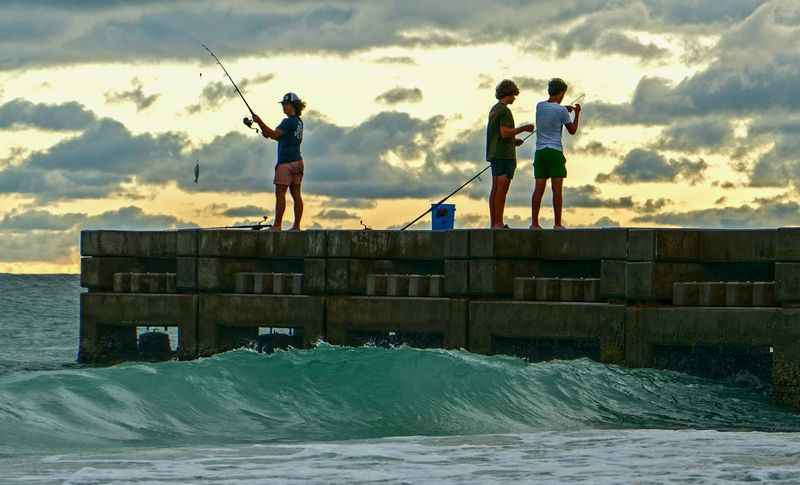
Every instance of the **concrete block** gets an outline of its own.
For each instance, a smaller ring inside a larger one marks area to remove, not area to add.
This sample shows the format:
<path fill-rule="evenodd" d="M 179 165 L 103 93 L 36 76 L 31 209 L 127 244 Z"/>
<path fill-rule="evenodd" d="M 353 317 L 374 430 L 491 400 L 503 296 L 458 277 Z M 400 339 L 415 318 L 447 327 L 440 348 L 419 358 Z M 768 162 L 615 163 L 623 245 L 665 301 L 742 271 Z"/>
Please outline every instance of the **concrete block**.
<path fill-rule="evenodd" d="M 700 256 L 700 231 L 693 229 L 660 229 L 655 231 L 655 260 L 660 261 L 697 261 Z"/>
<path fill-rule="evenodd" d="M 599 294 L 600 280 L 596 278 L 586 278 L 582 280 L 583 290 L 583 302 L 599 302 Z"/>
<path fill-rule="evenodd" d="M 408 275 L 401 275 L 393 274 L 387 276 L 387 295 L 394 297 L 405 297 L 409 295 L 409 279 Z"/>
<path fill-rule="evenodd" d="M 267 234 L 249 230 L 205 230 L 199 232 L 198 252 L 199 256 L 204 257 L 237 258 L 253 258 L 258 256 L 258 245 L 261 234 Z"/>
<path fill-rule="evenodd" d="M 336 231 L 327 231 L 327 245 L 326 256 L 330 258 L 351 258 L 351 243 L 353 236 L 357 233 L 355 231 L 334 230 Z"/>
<path fill-rule="evenodd" d="M 530 301 L 536 299 L 536 277 L 520 277 L 514 279 L 514 290 L 513 299 L 516 300 Z"/>
<path fill-rule="evenodd" d="M 81 259 L 81 286 L 92 290 L 105 291 L 113 291 L 115 273 L 171 272 L 175 272 L 176 262 L 174 258 L 139 258 L 117 257 L 87 257 Z"/>
<path fill-rule="evenodd" d="M 700 304 L 700 284 L 696 282 L 676 282 L 673 286 L 673 305 L 678 306 L 696 306 Z"/>
<path fill-rule="evenodd" d="M 304 275 L 300 273 L 292 273 L 291 276 L 291 294 L 296 295 L 302 295 L 304 287 L 303 288 Z"/>
<path fill-rule="evenodd" d="M 200 230 L 198 229 L 177 230 L 177 256 L 182 257 L 197 257 L 199 249 L 199 238 Z"/>
<path fill-rule="evenodd" d="M 770 307 L 775 306 L 775 282 L 753 282 L 753 291 L 752 298 L 753 306 Z"/>
<path fill-rule="evenodd" d="M 408 297 L 425 297 L 429 296 L 430 282 L 431 277 L 426 275 L 409 275 L 408 280 Z"/>
<path fill-rule="evenodd" d="M 465 259 L 469 258 L 469 230 L 453 230 L 445 232 L 444 237 L 444 258 L 451 259 Z"/>
<path fill-rule="evenodd" d="M 277 295 L 287 295 L 292 293 L 292 275 L 285 273 L 273 273 L 273 293 Z"/>
<path fill-rule="evenodd" d="M 535 278 L 535 300 L 542 301 L 559 301 L 561 298 L 561 281 L 557 278 Z"/>
<path fill-rule="evenodd" d="M 365 259 L 419 260 L 434 260 L 443 259 L 446 233 L 435 231 L 377 231 L 373 230 L 354 232 L 351 238 L 351 257 Z"/>
<path fill-rule="evenodd" d="M 256 273 L 236 273 L 235 278 L 235 293 L 239 293 L 250 294 L 255 292 L 254 285 L 255 287 L 255 277 Z"/>
<path fill-rule="evenodd" d="M 655 235 L 656 231 L 652 229 L 628 229 L 628 240 L 627 249 L 628 255 L 627 259 L 630 261 L 651 261 L 655 260 Z"/>
<path fill-rule="evenodd" d="M 584 288 L 580 279 L 568 278 L 562 278 L 560 281 L 560 285 L 561 301 L 567 301 L 576 302 L 583 301 L 584 296 L 583 293 Z"/>
<path fill-rule="evenodd" d="M 517 277 L 525 277 L 535 274 L 539 274 L 539 261 L 533 260 L 490 259 L 471 259 L 469 268 L 470 294 L 474 296 L 493 297 L 511 297 L 513 293 L 513 280 Z"/>
<path fill-rule="evenodd" d="M 164 293 L 170 294 L 177 293 L 177 279 L 176 274 L 172 273 L 173 274 L 167 274 L 165 278 L 165 282 Z"/>
<path fill-rule="evenodd" d="M 746 282 L 726 282 L 726 300 L 725 302 L 726 306 L 740 307 L 745 306 L 752 306 L 753 288 L 752 283 Z"/>
<path fill-rule="evenodd" d="M 416 298 L 368 297 L 340 297 L 327 298 L 327 336 L 330 343 L 338 345 L 346 345 L 350 344 L 349 333 L 353 331 L 372 331 L 377 332 L 400 331 L 438 333 L 444 335 L 444 347 L 449 348 L 466 348 L 467 300 L 444 298 Z"/>
<path fill-rule="evenodd" d="M 179 326 L 179 358 L 186 359 L 197 357 L 197 325 L 196 296 L 190 295 L 95 293 L 81 293 L 81 321 L 79 355 L 79 362 L 99 362 L 113 360 L 113 356 L 104 355 L 101 340 L 104 330 L 110 327 L 122 329 L 134 336 L 133 343 L 135 349 L 135 336 L 136 326 L 143 325 L 162 326 L 160 325 Z"/>
<path fill-rule="evenodd" d="M 131 273 L 115 273 L 113 276 L 113 291 L 116 293 L 127 293 L 131 292 Z"/>
<path fill-rule="evenodd" d="M 194 257 L 178 257 L 176 260 L 176 283 L 178 291 L 195 291 L 198 287 L 198 259 Z"/>
<path fill-rule="evenodd" d="M 775 257 L 775 246 L 778 232 L 772 228 L 767 230 L 704 230 L 699 232 L 700 242 L 699 260 L 706 262 L 724 261 L 737 262 L 758 262 L 773 261 Z"/>
<path fill-rule="evenodd" d="M 443 291 L 445 287 L 445 275 L 431 275 L 429 279 L 429 297 L 436 298 L 442 297 L 444 293 Z"/>
<path fill-rule="evenodd" d="M 453 260 L 449 259 L 444 261 L 444 296 L 465 296 L 469 294 L 469 268 L 470 264 L 468 260 Z"/>
<path fill-rule="evenodd" d="M 308 294 L 324 294 L 326 289 L 326 268 L 327 262 L 325 259 L 311 258 L 304 259 L 304 265 L 303 272 L 304 276 L 305 292 Z"/>
<path fill-rule="evenodd" d="M 253 259 L 231 260 L 220 258 L 197 258 L 197 271 L 198 289 L 204 291 L 218 291 L 222 292 L 233 291 L 236 285 L 236 273 L 243 273 L 267 272 L 265 267 L 256 260 Z"/>
<path fill-rule="evenodd" d="M 495 256 L 494 240 L 496 231 L 489 229 L 469 230 L 469 254 L 471 258 L 491 258 Z"/>
<path fill-rule="evenodd" d="M 258 294 L 273 294 L 274 275 L 273 273 L 253 273 L 253 293 Z"/>
<path fill-rule="evenodd" d="M 779 304 L 791 304 L 800 302 L 800 263 L 793 263 L 777 262 L 775 266 L 776 292 L 776 299 Z"/>
<path fill-rule="evenodd" d="M 603 260 L 601 264 L 600 289 L 600 296 L 605 299 L 621 299 L 626 297 L 626 262 L 623 260 Z"/>
<path fill-rule="evenodd" d="M 608 229 L 572 229 L 565 231 L 535 231 L 539 238 L 540 248 L 539 256 L 543 259 L 575 261 L 580 260 L 627 259 L 627 230 L 619 228 L 610 228 Z"/>
<path fill-rule="evenodd" d="M 654 283 L 655 263 L 651 262 L 628 262 L 626 268 L 626 296 L 629 300 L 644 301 L 650 301 L 655 299 Z"/>
<path fill-rule="evenodd" d="M 511 230 L 494 231 L 494 257 L 514 259 L 517 258 L 537 258 L 541 256 L 541 237 L 542 231 L 534 231 L 527 229 L 515 229 Z"/>
<path fill-rule="evenodd" d="M 699 302 L 700 306 L 712 307 L 717 306 L 724 306 L 726 303 L 726 284 L 723 282 L 706 282 L 700 283 L 699 298 Z"/>
<path fill-rule="evenodd" d="M 369 296 L 386 296 L 387 292 L 387 283 L 388 275 L 384 274 L 369 274 L 367 280 L 367 287 L 366 294 Z"/>
<path fill-rule="evenodd" d="M 113 231 L 102 230 L 98 231 L 81 231 L 81 256 L 107 257 L 175 257 L 177 253 L 177 233 L 173 231 Z"/>
<path fill-rule="evenodd" d="M 778 228 L 776 238 L 776 260 L 783 262 L 800 262 L 800 227 Z"/>
<path fill-rule="evenodd" d="M 311 257 L 324 257 L 326 251 L 327 241 L 327 234 L 323 231 L 282 231 L 278 232 L 268 231 L 258 232 L 257 249 L 257 256 L 263 258 L 302 258 L 306 256 Z"/>
<path fill-rule="evenodd" d="M 306 258 L 325 258 L 327 251 L 327 231 L 317 230 L 302 231 L 304 239 L 304 251 L 303 256 Z"/>
<path fill-rule="evenodd" d="M 325 316 L 325 304 L 323 297 L 284 295 L 244 295 L 206 294 L 199 297 L 198 331 L 200 344 L 198 351 L 200 355 L 206 356 L 224 350 L 225 342 L 220 339 L 223 330 L 227 328 L 239 328 L 257 331 L 259 327 L 300 328 L 302 332 L 304 345 L 310 347 L 323 337 L 323 324 Z"/>
<path fill-rule="evenodd" d="M 493 353 L 492 337 L 527 338 L 567 338 L 598 339 L 601 349 L 601 360 L 610 363 L 620 363 L 624 354 L 624 339 L 625 306 L 591 303 L 529 302 L 517 301 L 497 302 L 489 301 L 472 301 L 469 310 L 470 322 L 469 327 L 470 351 L 485 354 Z"/>

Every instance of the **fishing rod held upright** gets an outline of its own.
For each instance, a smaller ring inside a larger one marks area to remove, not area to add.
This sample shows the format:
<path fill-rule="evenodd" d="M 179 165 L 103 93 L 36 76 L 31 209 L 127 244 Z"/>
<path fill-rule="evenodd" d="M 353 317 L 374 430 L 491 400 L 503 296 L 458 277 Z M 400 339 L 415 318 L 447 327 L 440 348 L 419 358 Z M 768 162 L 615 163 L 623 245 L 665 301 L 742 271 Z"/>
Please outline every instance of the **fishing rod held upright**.
<path fill-rule="evenodd" d="M 216 60 L 217 64 L 221 67 L 225 74 L 233 85 L 236 91 L 241 98 L 244 103 L 252 116 L 254 117 L 255 113 L 245 98 L 241 91 L 220 60 L 205 44 L 201 44 L 204 49 Z"/>

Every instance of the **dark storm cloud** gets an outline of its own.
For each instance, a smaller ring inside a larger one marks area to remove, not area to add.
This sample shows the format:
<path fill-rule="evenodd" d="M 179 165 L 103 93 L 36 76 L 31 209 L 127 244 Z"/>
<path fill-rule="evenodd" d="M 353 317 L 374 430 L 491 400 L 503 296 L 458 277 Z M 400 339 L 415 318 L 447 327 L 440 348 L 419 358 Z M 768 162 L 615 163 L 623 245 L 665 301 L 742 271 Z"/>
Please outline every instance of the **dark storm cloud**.
<path fill-rule="evenodd" d="M 619 0 L 569 0 L 556 5 L 546 0 L 527 2 L 507 2 L 499 0 L 464 0 L 460 2 L 441 2 L 430 0 L 419 2 L 365 2 L 346 0 L 280 2 L 276 0 L 262 0 L 130 3 L 126 2 L 29 2 L 12 0 L 5 3 L 0 29 L 0 69 L 20 68 L 29 66 L 90 62 L 115 62 L 175 60 L 210 61 L 198 45 L 205 42 L 227 58 L 261 55 L 266 52 L 347 54 L 379 47 L 469 45 L 497 42 L 515 43 L 547 52 L 587 50 L 603 55 L 618 54 L 647 59 L 664 56 L 663 49 L 630 36 L 626 31 L 665 32 L 680 33 L 727 25 L 747 16 L 758 2 L 689 2 L 687 9 L 665 7 L 666 1 Z M 544 26 L 532 32 L 531 25 Z"/>
<path fill-rule="evenodd" d="M 620 163 L 614 167 L 610 173 L 597 175 L 596 181 L 602 183 L 611 181 L 619 183 L 628 184 L 647 182 L 671 182 L 680 178 L 692 184 L 696 183 L 703 179 L 705 170 L 709 167 L 702 159 L 694 163 L 686 158 L 674 159 L 668 159 L 656 151 L 641 149 L 635 149 L 630 151 Z"/>
<path fill-rule="evenodd" d="M 730 145 L 734 138 L 733 127 L 729 119 L 711 118 L 704 119 L 693 119 L 676 122 L 664 130 L 655 145 L 656 148 L 676 151 L 695 152 L 706 149 L 720 150 Z"/>
<path fill-rule="evenodd" d="M 134 79 L 132 83 L 132 89 L 125 91 L 112 91 L 105 93 L 106 102 L 111 103 L 131 102 L 137 107 L 137 111 L 141 111 L 150 107 L 159 98 L 160 94 L 144 95 L 142 83 L 138 79 Z"/>
<path fill-rule="evenodd" d="M 79 131 L 94 123 L 96 119 L 93 113 L 77 102 L 71 102 L 54 105 L 39 103 L 33 103 L 23 99 L 17 98 L 0 106 L 0 129 L 35 128 L 53 131 Z"/>
<path fill-rule="evenodd" d="M 418 88 L 406 88 L 396 87 L 385 92 L 376 97 L 375 101 L 383 104 L 392 105 L 404 103 L 417 103 L 422 101 L 423 97 L 422 91 Z"/>

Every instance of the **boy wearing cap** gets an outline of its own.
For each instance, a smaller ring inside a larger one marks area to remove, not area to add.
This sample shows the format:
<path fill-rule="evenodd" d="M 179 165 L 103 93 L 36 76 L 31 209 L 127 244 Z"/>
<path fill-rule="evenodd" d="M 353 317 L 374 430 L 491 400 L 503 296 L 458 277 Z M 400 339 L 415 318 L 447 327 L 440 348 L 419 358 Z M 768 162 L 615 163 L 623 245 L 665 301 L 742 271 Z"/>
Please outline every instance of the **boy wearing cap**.
<path fill-rule="evenodd" d="M 492 178 L 492 186 L 489 201 L 491 228 L 507 228 L 503 221 L 503 216 L 507 194 L 516 169 L 516 146 L 522 145 L 522 140 L 516 139 L 516 135 L 523 132 L 534 132 L 534 126 L 529 124 L 515 129 L 513 114 L 507 105 L 513 104 L 520 91 L 517 86 L 512 80 L 503 80 L 496 88 L 495 96 L 498 102 L 491 108 L 488 119 L 486 135 L 486 160 L 491 164 Z"/>
<path fill-rule="evenodd" d="M 549 99 L 538 103 L 536 109 L 536 126 L 538 127 L 536 149 L 534 157 L 534 167 L 535 187 L 532 197 L 532 220 L 531 229 L 541 229 L 538 219 L 542 198 L 545 190 L 548 178 L 552 180 L 553 203 L 554 213 L 554 229 L 565 229 L 562 223 L 562 213 L 563 197 L 562 193 L 563 181 L 567 174 L 562 142 L 562 127 L 566 127 L 567 131 L 573 135 L 577 132 L 581 109 L 580 104 L 565 107 L 561 105 L 568 87 L 562 79 L 554 78 L 548 84 Z M 575 111 L 575 120 L 571 120 L 569 115 L 571 111 Z"/>
<path fill-rule="evenodd" d="M 302 111 L 307 105 L 294 93 L 287 93 L 280 102 L 287 117 L 273 130 L 266 125 L 257 114 L 253 116 L 253 121 L 258 124 L 264 137 L 278 141 L 277 157 L 274 180 L 276 198 L 275 219 L 271 230 L 280 231 L 282 227 L 282 221 L 286 205 L 286 193 L 288 188 L 292 196 L 294 203 L 294 223 L 291 230 L 300 230 L 300 225 L 303 213 L 303 202 L 301 192 L 301 184 L 304 173 L 304 163 L 300 150 L 300 146 L 303 140 L 303 122 L 301 118 Z"/>

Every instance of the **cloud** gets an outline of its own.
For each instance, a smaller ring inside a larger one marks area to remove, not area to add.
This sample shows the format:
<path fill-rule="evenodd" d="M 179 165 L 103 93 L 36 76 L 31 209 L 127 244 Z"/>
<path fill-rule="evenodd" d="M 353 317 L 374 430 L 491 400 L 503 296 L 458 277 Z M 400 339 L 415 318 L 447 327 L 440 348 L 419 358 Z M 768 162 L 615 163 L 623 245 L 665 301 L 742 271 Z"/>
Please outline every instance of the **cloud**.
<path fill-rule="evenodd" d="M 96 121 L 95 115 L 80 104 L 74 101 L 55 105 L 51 104 L 34 103 L 20 98 L 16 98 L 0 106 L 0 129 L 10 129 L 33 128 L 52 131 L 78 131 L 87 127 Z"/>
<path fill-rule="evenodd" d="M 132 83 L 134 88 L 128 91 L 110 92 L 105 93 L 106 102 L 110 103 L 133 102 L 137 108 L 137 111 L 141 111 L 148 108 L 159 98 L 160 94 L 154 94 L 147 96 L 143 93 L 142 84 L 138 79 L 134 79 Z"/>
<path fill-rule="evenodd" d="M 499 42 L 512 43 L 547 52 L 557 50 L 563 54 L 583 49 L 604 55 L 625 55 L 647 60 L 664 56 L 664 49 L 634 36 L 635 32 L 668 33 L 677 34 L 707 31 L 710 25 L 718 29 L 748 16 L 759 3 L 751 1 L 732 0 L 721 6 L 709 6 L 710 2 L 682 0 L 679 5 L 691 5 L 684 9 L 663 7 L 664 1 L 648 0 L 573 0 L 556 6 L 545 0 L 510 3 L 500 0 L 464 0 L 459 2 L 355 2 L 348 0 L 301 0 L 288 4 L 274 0 L 242 0 L 234 3 L 205 0 L 190 2 L 71 2 L 68 9 L 63 2 L 10 0 L 4 3 L 4 14 L 0 24 L 0 69 L 18 69 L 36 66 L 94 62 L 169 61 L 190 62 L 211 60 L 198 44 L 204 41 L 226 60 L 262 55 L 266 52 L 348 54 L 386 47 L 477 45 Z M 491 13 L 492 25 L 487 25 L 487 13 Z"/>
<path fill-rule="evenodd" d="M 668 160 L 657 152 L 644 149 L 633 149 L 625 157 L 622 162 L 615 166 L 610 173 L 597 175 L 596 181 L 602 183 L 611 181 L 625 184 L 655 182 L 671 182 L 680 178 L 694 184 L 702 180 L 708 165 L 701 159 L 695 163 L 685 158 Z"/>
<path fill-rule="evenodd" d="M 423 98 L 422 91 L 418 88 L 406 88 L 396 87 L 385 92 L 376 97 L 374 101 L 384 104 L 392 105 L 404 103 L 414 103 L 421 102 Z"/>
<path fill-rule="evenodd" d="M 324 205 L 327 207 L 351 209 L 373 209 L 377 207 L 377 202 L 370 199 L 346 198 L 333 198 L 325 201 Z"/>
<path fill-rule="evenodd" d="M 187 112 L 191 114 L 197 113 L 203 110 L 209 110 L 218 108 L 226 101 L 232 99 L 238 99 L 239 96 L 232 84 L 225 81 L 216 81 L 208 84 L 202 89 L 200 101 L 196 104 L 191 105 L 187 107 Z M 246 87 L 267 83 L 274 79 L 275 74 L 265 74 L 253 78 L 237 81 L 237 85 L 242 92 L 246 93 Z"/>
<path fill-rule="evenodd" d="M 669 199 L 663 198 L 659 198 L 657 199 L 648 199 L 642 204 L 637 207 L 637 212 L 648 213 L 655 213 L 659 211 L 673 202 Z"/>
<path fill-rule="evenodd" d="M 656 148 L 677 151 L 696 152 L 702 150 L 714 149 L 718 150 L 730 146 L 734 139 L 734 132 L 730 120 L 715 118 L 707 119 L 694 119 L 683 121 L 678 121 L 664 130 L 655 145 Z"/>
<path fill-rule="evenodd" d="M 416 61 L 412 58 L 407 56 L 385 56 L 387 57 L 382 57 L 372 60 L 372 62 L 380 64 L 389 64 L 412 65 L 416 65 Z"/>
<path fill-rule="evenodd" d="M 93 215 L 82 213 L 57 214 L 39 209 L 13 212 L 4 216 L 0 223 L 0 262 L 40 262 L 69 263 L 72 256 L 77 253 L 80 229 L 141 230 L 162 230 L 197 227 L 194 223 L 181 220 L 171 215 L 159 214 L 146 214 L 138 207 L 130 206 Z"/>
<path fill-rule="evenodd" d="M 271 214 L 271 210 L 262 207 L 250 205 L 227 208 L 215 213 L 218 215 L 229 217 L 260 217 Z"/>
<path fill-rule="evenodd" d="M 671 212 L 635 217 L 633 221 L 639 223 L 654 223 L 671 226 L 692 227 L 723 228 L 750 228 L 791 226 L 800 225 L 800 204 L 793 202 L 784 202 L 755 207 L 744 205 L 737 207 L 714 208 L 681 212 Z"/>
<path fill-rule="evenodd" d="M 338 220 L 358 219 L 359 215 L 351 212 L 339 209 L 326 209 L 317 213 L 315 217 L 319 219 Z"/>

